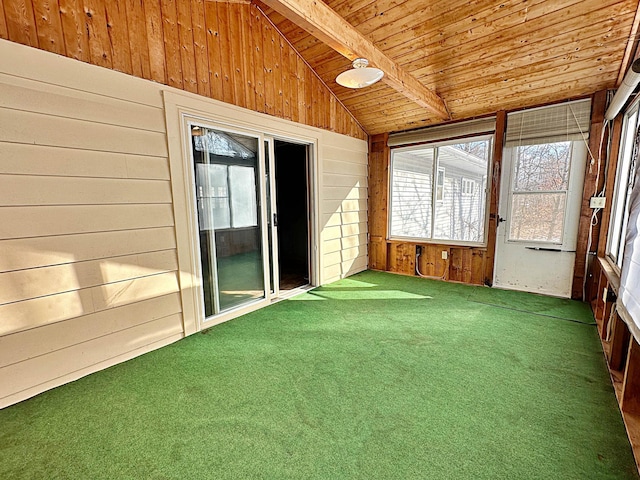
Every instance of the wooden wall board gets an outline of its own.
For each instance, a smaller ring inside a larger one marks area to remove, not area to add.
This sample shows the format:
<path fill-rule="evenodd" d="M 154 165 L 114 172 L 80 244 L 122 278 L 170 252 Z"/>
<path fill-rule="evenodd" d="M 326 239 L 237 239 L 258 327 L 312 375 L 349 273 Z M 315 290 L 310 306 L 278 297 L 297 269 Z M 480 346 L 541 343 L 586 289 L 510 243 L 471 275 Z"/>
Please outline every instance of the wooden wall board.
<path fill-rule="evenodd" d="M 196 67 L 196 73 L 198 88 L 197 90 L 200 95 L 207 96 L 211 96 L 210 81 L 208 62 L 207 33 L 206 29 L 205 4 L 204 0 L 191 0 L 191 8 L 193 28 L 193 42 Z"/>
<path fill-rule="evenodd" d="M 220 53 L 222 49 L 221 47 L 219 29 L 217 7 L 215 2 L 204 2 L 205 15 L 205 19 L 207 38 L 207 52 L 208 56 L 207 60 L 209 72 L 209 78 L 211 86 L 211 97 L 223 99 L 222 85 L 221 62 Z"/>
<path fill-rule="evenodd" d="M 607 239 L 613 201 L 613 193 L 615 189 L 616 174 L 622 136 L 622 131 L 623 117 L 619 116 L 614 120 L 613 125 L 609 124 L 608 128 L 610 129 L 609 133 L 611 136 L 611 148 L 608 157 L 607 165 L 605 190 L 607 198 L 600 220 L 601 225 L 600 232 L 597 244 L 597 256 L 601 258 L 606 257 Z"/>
<path fill-rule="evenodd" d="M 418 267 L 421 275 L 441 278 L 445 280 L 477 285 L 491 285 L 493 280 L 493 261 L 495 254 L 496 221 L 498 208 L 498 195 L 503 142 L 506 123 L 506 112 L 502 111 L 497 114 L 492 170 L 491 190 L 489 204 L 489 221 L 487 233 L 487 246 L 461 246 L 415 241 L 390 239 L 388 231 L 389 170 L 391 151 L 387 145 L 388 134 L 370 136 L 369 189 L 369 268 L 408 275 L 419 275 L 416 271 L 416 254 L 418 245 L 422 251 L 418 259 Z M 447 253 L 448 260 L 442 260 L 443 251 Z"/>
<path fill-rule="evenodd" d="M 617 315 L 613 319 L 609 361 L 609 367 L 615 371 L 624 371 L 626 364 L 629 344 L 631 340 L 631 335 L 624 321 Z"/>
<path fill-rule="evenodd" d="M 184 88 L 180 45 L 179 40 L 178 24 L 176 2 L 175 0 L 161 0 L 161 14 L 163 35 L 164 47 L 164 53 L 166 60 L 167 85 L 175 87 L 180 89 Z"/>
<path fill-rule="evenodd" d="M 129 49 L 131 60 L 131 73 L 139 78 L 151 79 L 151 68 L 148 48 L 136 49 L 136 45 L 147 45 L 148 41 L 146 27 L 146 23 L 143 2 L 135 0 L 126 0 L 125 5 L 126 10 L 125 17 L 128 31 Z M 145 25 L 145 28 L 139 28 L 138 25 Z"/>
<path fill-rule="evenodd" d="M 177 1 L 178 28 L 178 33 L 180 41 L 180 56 L 183 75 L 183 84 L 184 90 L 195 93 L 199 92 L 198 91 L 197 60 L 196 62 L 193 28 L 193 22 L 191 9 L 191 5 L 189 1 Z"/>
<path fill-rule="evenodd" d="M 91 63 L 108 68 L 113 68 L 111 44 L 110 44 L 104 0 L 84 0 L 85 23 L 84 24 L 88 35 L 89 51 L 90 59 Z"/>
<path fill-rule="evenodd" d="M 388 271 L 395 273 L 399 273 L 407 275 L 415 275 L 416 249 L 416 245 L 411 243 L 397 242 L 387 242 L 387 251 Z"/>
<path fill-rule="evenodd" d="M 491 172 L 491 187 L 489 201 L 489 221 L 487 235 L 487 245 L 486 254 L 484 259 L 485 263 L 483 284 L 490 286 L 493 284 L 493 278 L 495 259 L 498 221 L 499 217 L 500 187 L 502 176 L 502 159 L 505 137 L 507 116 L 505 111 L 500 111 L 496 116 L 496 132 L 494 140 L 493 162 Z"/>
<path fill-rule="evenodd" d="M 106 1 L 105 6 L 108 32 L 110 41 L 112 60 L 112 69 L 126 73 L 132 74 L 132 61 L 130 48 L 129 29 L 127 19 L 126 4 L 122 2 L 114 2 Z"/>
<path fill-rule="evenodd" d="M 256 110 L 255 81 L 255 74 L 254 65 L 251 60 L 253 51 L 251 44 L 252 38 L 251 32 L 245 26 L 250 25 L 250 11 L 245 8 L 240 8 L 236 11 L 239 16 L 238 21 L 238 25 L 241 35 L 240 52 L 243 52 L 240 59 L 242 63 L 242 70 L 245 74 L 244 85 L 245 107 L 251 110 Z"/>
<path fill-rule="evenodd" d="M 368 180 L 369 188 L 369 231 L 370 235 L 369 252 L 370 268 L 377 270 L 387 270 L 387 225 L 388 219 L 387 215 L 389 172 L 390 151 L 387 143 L 389 134 L 383 134 L 370 137 L 369 146 L 369 176 Z"/>
<path fill-rule="evenodd" d="M 59 0 L 59 8 L 61 20 L 64 45 L 65 45 L 65 54 L 70 57 L 82 61 L 87 62 L 90 60 L 88 36 L 84 34 L 85 16 L 82 5 L 82 0 Z"/>
<path fill-rule="evenodd" d="M 624 412 L 638 415 L 640 412 L 640 345 L 632 338 L 629 343 L 623 386 L 623 395 L 621 403 L 621 408 Z"/>
<path fill-rule="evenodd" d="M 164 45 L 164 38 L 163 25 L 160 0 L 146 0 L 144 3 L 145 25 L 148 45 L 147 48 L 150 64 L 151 79 L 159 83 L 168 84 L 167 75 L 167 62 Z M 142 25 L 136 24 L 136 20 L 141 21 L 137 17 L 128 16 L 128 24 L 130 29 L 142 28 Z"/>
<path fill-rule="evenodd" d="M 600 91 L 593 96 L 592 105 L 591 122 L 589 136 L 589 150 L 594 156 L 591 162 L 588 158 L 585 176 L 583 194 L 578 232 L 572 289 L 572 299 L 583 299 L 585 278 L 587 271 L 586 255 L 592 251 L 597 251 L 597 241 L 599 237 L 601 212 L 598 216 L 598 224 L 591 227 L 593 211 L 590 207 L 590 198 L 602 189 L 604 185 L 606 162 L 601 162 L 599 166 L 596 161 L 599 156 L 600 141 L 606 104 L 606 91 Z M 592 233 L 593 243 L 589 246 L 590 229 Z M 602 149 L 606 149 L 605 144 Z M 603 157 L 607 154 L 603 152 Z"/>
<path fill-rule="evenodd" d="M 36 22 L 36 27 L 38 38 L 38 43 L 42 48 L 57 54 L 66 55 L 66 50 L 64 42 L 61 20 L 59 13 L 60 7 L 57 0 L 46 0 L 34 5 L 34 14 Z"/>
<path fill-rule="evenodd" d="M 366 134 L 344 106 L 334 96 L 257 6 L 250 3 L 161 0 L 110 2 L 103 0 L 3 0 L 0 4 L 0 37 L 140 77 L 272 115 L 363 139 Z M 306 98 L 303 116 L 300 107 L 300 96 Z M 261 39 L 256 33 L 262 31 Z"/>
<path fill-rule="evenodd" d="M 9 39 L 29 46 L 38 47 L 39 41 L 37 36 L 33 6 L 31 0 L 3 0 L 4 14 L 6 21 L 8 36 Z"/>
<path fill-rule="evenodd" d="M 6 20 L 5 16 L 4 9 L 0 8 L 0 38 L 4 39 L 8 39 L 9 34 Z"/>

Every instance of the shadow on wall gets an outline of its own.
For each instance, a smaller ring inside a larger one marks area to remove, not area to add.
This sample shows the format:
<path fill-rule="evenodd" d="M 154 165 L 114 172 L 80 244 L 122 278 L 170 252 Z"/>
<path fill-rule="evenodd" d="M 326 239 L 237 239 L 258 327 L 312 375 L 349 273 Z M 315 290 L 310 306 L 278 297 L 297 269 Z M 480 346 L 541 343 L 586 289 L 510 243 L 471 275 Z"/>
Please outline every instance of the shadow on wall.
<path fill-rule="evenodd" d="M 34 239 L 15 239 L 3 242 L 4 253 L 0 263 L 2 288 L 0 292 L 0 315 L 4 320 L 0 326 L 0 335 L 5 335 L 158 297 L 178 292 L 177 267 L 175 248 L 100 259 L 85 259 L 83 253 L 38 250 L 34 245 Z M 60 241 L 68 240 L 71 248 L 73 241 L 82 235 L 71 235 L 56 239 Z M 124 232 L 110 232 L 99 235 L 106 237 L 119 237 Z M 102 247 L 108 249 L 111 242 L 105 242 Z M 15 263 L 19 258 L 20 267 Z"/>

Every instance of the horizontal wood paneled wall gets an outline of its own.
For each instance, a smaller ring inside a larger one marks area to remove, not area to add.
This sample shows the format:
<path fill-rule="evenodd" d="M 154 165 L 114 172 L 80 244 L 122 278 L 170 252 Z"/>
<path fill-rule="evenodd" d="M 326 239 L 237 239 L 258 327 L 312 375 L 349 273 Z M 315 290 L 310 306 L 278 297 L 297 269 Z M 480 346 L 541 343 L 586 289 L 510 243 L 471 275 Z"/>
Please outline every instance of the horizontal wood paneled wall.
<path fill-rule="evenodd" d="M 420 274 L 445 280 L 478 285 L 491 285 L 493 277 L 495 242 L 495 220 L 497 215 L 500 173 L 504 129 L 506 116 L 505 111 L 497 113 L 497 129 L 493 155 L 492 178 L 489 206 L 489 225 L 487 231 L 487 247 L 479 247 L 397 241 L 388 239 L 388 214 L 389 172 L 391 152 L 387 144 L 388 134 L 371 135 L 369 143 L 370 158 L 369 163 L 369 230 L 370 234 L 369 253 L 369 268 L 408 275 L 419 275 L 416 271 L 416 258 L 418 258 L 418 267 Z M 448 260 L 442 260 L 443 252 L 446 252 Z M 417 257 L 418 246 L 422 253 Z"/>
<path fill-rule="evenodd" d="M 321 226 L 322 236 L 321 240 L 323 283 L 328 283 L 364 270 L 368 267 L 367 237 L 368 155 L 366 143 L 354 141 L 328 132 L 324 137 L 332 146 L 323 148 L 322 157 Z"/>
<path fill-rule="evenodd" d="M 365 141 L 241 108 L 0 39 L 0 189 L 0 409 L 48 389 L 183 338 L 187 313 L 180 286 L 188 274 L 178 268 L 182 253 L 179 246 L 177 224 L 188 220 L 174 217 L 178 189 L 170 169 L 167 139 L 181 135 L 177 129 L 166 131 L 166 96 L 175 95 L 191 100 L 197 113 L 213 121 L 309 142 L 315 146 L 317 205 L 318 283 L 323 283 L 366 269 L 367 145 Z"/>
<path fill-rule="evenodd" d="M 352 116 L 284 38 L 258 7 L 248 3 L 196 0 L 53 0 L 0 0 L 0 37 L 9 40 L 136 76 L 267 114 L 366 140 L 366 134 Z"/>
<path fill-rule="evenodd" d="M 177 274 L 177 257 L 163 105 L 158 89 L 153 96 L 140 90 L 142 80 L 80 64 L 82 72 L 66 71 L 59 61 L 71 61 L 2 41 L 0 72 L 0 407 L 182 338 L 183 326 Z M 32 78 L 40 70 L 47 83 Z"/>

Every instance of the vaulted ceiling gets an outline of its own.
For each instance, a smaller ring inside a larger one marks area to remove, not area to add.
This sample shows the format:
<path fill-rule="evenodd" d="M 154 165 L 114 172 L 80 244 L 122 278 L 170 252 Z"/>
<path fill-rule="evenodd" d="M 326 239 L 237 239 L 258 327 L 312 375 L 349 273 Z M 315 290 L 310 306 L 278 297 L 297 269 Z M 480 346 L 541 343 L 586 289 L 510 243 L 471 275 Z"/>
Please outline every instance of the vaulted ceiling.
<path fill-rule="evenodd" d="M 633 53 L 638 24 L 638 0 L 325 0 L 326 4 L 403 69 L 444 100 L 453 120 L 472 118 L 506 110 L 549 103 L 588 95 L 618 85 Z M 370 134 L 407 130 L 443 122 L 443 118 L 382 82 L 357 91 L 345 88 L 335 82 L 335 76 L 351 67 L 351 61 L 331 48 L 286 17 L 256 0 L 257 4 Z"/>

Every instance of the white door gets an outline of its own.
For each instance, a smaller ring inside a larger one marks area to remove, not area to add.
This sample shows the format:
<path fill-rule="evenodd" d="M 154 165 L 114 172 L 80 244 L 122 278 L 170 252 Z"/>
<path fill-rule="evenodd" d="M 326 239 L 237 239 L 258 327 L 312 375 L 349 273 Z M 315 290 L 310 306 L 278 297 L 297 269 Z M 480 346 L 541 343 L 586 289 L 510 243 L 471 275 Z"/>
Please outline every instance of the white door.
<path fill-rule="evenodd" d="M 570 297 L 572 282 L 586 158 L 586 149 L 583 141 L 569 141 L 532 145 L 525 145 L 504 149 L 497 235 L 494 286 L 502 288 L 538 293 L 562 297 Z"/>

